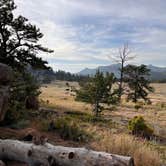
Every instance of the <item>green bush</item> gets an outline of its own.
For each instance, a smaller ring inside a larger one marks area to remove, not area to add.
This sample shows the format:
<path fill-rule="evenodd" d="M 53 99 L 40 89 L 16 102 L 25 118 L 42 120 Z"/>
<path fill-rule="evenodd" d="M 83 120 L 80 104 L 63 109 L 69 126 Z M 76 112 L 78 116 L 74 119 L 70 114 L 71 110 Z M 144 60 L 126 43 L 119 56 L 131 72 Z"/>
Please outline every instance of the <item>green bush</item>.
<path fill-rule="evenodd" d="M 82 112 L 74 111 L 66 111 L 65 113 L 67 114 L 69 118 L 73 119 L 77 119 L 78 121 L 87 122 L 91 122 L 93 120 L 94 116 L 90 114 Z"/>
<path fill-rule="evenodd" d="M 40 120 L 40 121 L 39 125 L 40 123 L 40 128 L 41 130 L 46 132 L 50 130 L 49 129 L 50 121 L 46 119 L 44 119 Z"/>
<path fill-rule="evenodd" d="M 19 119 L 26 119 L 28 115 L 28 113 L 25 105 L 27 97 L 32 96 L 37 97 L 40 93 L 39 89 L 39 85 L 35 78 L 28 73 L 24 72 L 23 74 L 16 72 L 14 74 L 14 79 L 11 85 L 10 91 L 10 95 L 9 108 L 6 114 L 4 122 L 6 124 L 13 124 L 19 121 L 21 120 Z"/>
<path fill-rule="evenodd" d="M 55 125 L 55 131 L 56 131 L 60 134 L 61 138 L 75 141 L 80 142 L 87 142 L 91 137 L 87 132 L 80 128 L 80 126 L 75 122 L 69 118 L 59 118 L 57 119 L 56 119 L 54 123 Z"/>
<path fill-rule="evenodd" d="M 10 107 L 9 108 L 5 116 L 4 124 L 6 125 L 10 125 L 15 124 L 21 120 L 24 119 L 28 119 L 28 111 L 27 111 L 22 103 L 15 101 L 14 101 L 12 106 Z"/>
<path fill-rule="evenodd" d="M 128 124 L 128 128 L 132 133 L 133 134 L 139 136 L 146 137 L 144 138 L 150 139 L 150 138 L 153 134 L 153 129 L 152 129 L 148 126 L 147 125 L 145 122 L 144 118 L 141 116 L 135 116 L 134 118 L 130 120 Z"/>
<path fill-rule="evenodd" d="M 31 123 L 29 122 L 31 121 L 23 119 L 21 120 L 20 120 L 17 122 L 9 126 L 12 128 L 15 129 L 23 129 L 27 127 L 29 127 L 27 126 Z"/>
<path fill-rule="evenodd" d="M 135 107 L 136 110 L 142 109 L 144 105 L 144 103 L 142 102 L 137 102 L 134 107 Z"/>

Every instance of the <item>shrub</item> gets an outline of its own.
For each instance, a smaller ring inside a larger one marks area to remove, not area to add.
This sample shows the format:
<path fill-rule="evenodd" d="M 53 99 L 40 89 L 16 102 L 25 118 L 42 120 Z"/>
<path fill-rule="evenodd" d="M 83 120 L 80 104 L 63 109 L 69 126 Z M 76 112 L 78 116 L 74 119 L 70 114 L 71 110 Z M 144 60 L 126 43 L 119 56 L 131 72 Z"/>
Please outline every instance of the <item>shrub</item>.
<path fill-rule="evenodd" d="M 145 122 L 145 121 L 142 116 L 135 116 L 134 118 L 129 121 L 128 126 L 129 130 L 131 130 L 132 134 L 139 136 L 140 136 L 150 139 L 150 135 L 151 137 L 153 133 L 153 131 L 154 130 L 147 126 L 147 124 Z"/>
<path fill-rule="evenodd" d="M 26 119 L 27 117 L 27 110 L 25 106 L 26 101 L 29 96 L 34 96 L 35 99 L 40 93 L 39 88 L 39 86 L 35 78 L 28 73 L 20 74 L 22 73 L 15 72 L 14 75 L 14 79 L 11 85 L 10 91 L 10 95 L 9 108 L 6 114 L 4 123 L 6 124 L 10 124 L 18 122 L 21 119 Z M 33 99 L 32 102 L 34 102 Z"/>
<path fill-rule="evenodd" d="M 57 119 L 56 119 L 54 123 L 55 125 L 55 131 L 57 131 L 63 139 L 67 139 L 80 142 L 86 142 L 92 137 L 89 134 L 82 129 L 80 127 L 77 123 L 73 121 L 69 118 L 59 118 Z"/>
<path fill-rule="evenodd" d="M 43 131 L 47 131 L 45 132 L 49 131 L 49 127 L 50 123 L 47 119 L 43 119 L 42 121 L 41 119 L 39 126 L 40 124 L 40 129 Z"/>
<path fill-rule="evenodd" d="M 17 122 L 11 125 L 10 127 L 14 129 L 23 129 L 27 127 L 29 127 L 27 126 L 31 123 L 29 122 L 31 121 L 23 119 L 21 120 L 20 120 Z"/>
<path fill-rule="evenodd" d="M 136 104 L 134 105 L 136 106 L 134 106 L 136 110 L 142 109 L 144 104 L 145 103 L 139 102 Z"/>
<path fill-rule="evenodd" d="M 65 113 L 71 118 L 73 118 L 83 122 L 91 122 L 94 118 L 94 116 L 90 114 L 82 112 L 74 111 L 66 111 Z"/>

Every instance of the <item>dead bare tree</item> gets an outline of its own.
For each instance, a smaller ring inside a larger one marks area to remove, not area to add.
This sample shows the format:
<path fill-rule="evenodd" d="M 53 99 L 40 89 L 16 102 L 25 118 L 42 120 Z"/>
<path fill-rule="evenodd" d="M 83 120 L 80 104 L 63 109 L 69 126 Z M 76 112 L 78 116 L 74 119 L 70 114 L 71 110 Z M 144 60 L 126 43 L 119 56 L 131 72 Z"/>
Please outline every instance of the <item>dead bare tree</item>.
<path fill-rule="evenodd" d="M 121 97 L 123 93 L 123 89 L 124 75 L 124 71 L 125 63 L 129 61 L 134 59 L 135 57 L 136 56 L 131 54 L 131 50 L 129 48 L 128 42 L 127 44 L 124 44 L 123 47 L 119 48 L 118 54 L 109 56 L 109 58 L 114 60 L 116 63 L 120 64 L 120 68 L 119 69 L 120 73 L 119 86 L 119 94 L 118 92 L 119 101 L 121 101 Z"/>

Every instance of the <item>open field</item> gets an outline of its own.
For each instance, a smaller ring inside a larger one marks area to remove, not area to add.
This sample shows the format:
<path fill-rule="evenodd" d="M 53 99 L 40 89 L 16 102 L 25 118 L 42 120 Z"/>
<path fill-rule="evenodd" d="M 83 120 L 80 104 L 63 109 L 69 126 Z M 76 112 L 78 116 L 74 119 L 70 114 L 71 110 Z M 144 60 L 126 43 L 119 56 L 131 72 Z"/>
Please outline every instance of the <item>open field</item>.
<path fill-rule="evenodd" d="M 103 111 L 103 117 L 110 117 L 110 118 L 114 117 L 113 120 L 118 121 L 119 119 L 119 123 L 121 123 L 126 120 L 128 120 L 132 118 L 137 115 L 139 115 L 143 116 L 152 127 L 154 127 L 155 133 L 158 135 L 164 136 L 166 137 L 166 90 L 166 84 L 152 84 L 155 89 L 155 93 L 150 95 L 151 101 L 152 99 L 152 104 L 150 105 L 143 105 L 143 108 L 136 110 L 133 103 L 127 103 L 123 101 L 122 105 L 115 108 L 112 108 L 112 111 L 107 110 Z M 44 102 L 48 101 L 49 102 L 49 106 L 54 108 L 60 111 L 68 110 L 75 111 L 79 111 L 84 112 L 91 113 L 91 109 L 92 109 L 90 105 L 85 103 L 74 101 L 75 96 L 71 92 L 67 91 L 66 82 L 62 82 L 62 81 L 58 82 L 57 80 L 57 82 L 50 84 L 52 85 L 46 85 L 41 88 L 42 93 L 40 97 Z M 77 83 L 73 82 L 69 84 L 72 86 L 78 87 Z"/>
<path fill-rule="evenodd" d="M 43 135 L 47 137 L 50 143 L 57 145 L 77 147 L 84 147 L 88 149 L 92 149 L 117 154 L 134 157 L 135 163 L 136 166 L 164 166 L 160 164 L 166 163 L 166 90 L 166 84 L 152 84 L 156 90 L 155 94 L 150 94 L 150 96 L 153 101 L 151 105 L 144 105 L 140 102 L 141 108 L 139 109 L 135 109 L 135 105 L 131 102 L 127 103 L 124 98 L 121 105 L 108 107 L 102 112 L 100 117 L 95 119 L 93 114 L 91 105 L 86 103 L 75 101 L 75 95 L 73 91 L 71 93 L 71 87 L 79 88 L 78 83 L 74 82 L 69 82 L 69 86 L 67 86 L 65 81 L 57 81 L 50 84 L 46 84 L 41 87 L 41 93 L 40 98 L 41 108 L 38 110 L 28 110 L 28 116 L 22 119 L 11 128 L 0 127 L 0 138 L 6 138 L 23 140 L 28 133 L 32 133 L 32 135 Z M 153 128 L 156 136 L 151 140 L 146 140 L 142 138 L 131 135 L 127 127 L 128 121 L 137 115 L 143 116 L 149 126 Z M 53 122 L 55 128 L 50 130 L 50 125 Z"/>
<path fill-rule="evenodd" d="M 136 162 L 136 166 L 158 166 L 161 158 L 165 161 L 166 153 L 166 90 L 166 84 L 153 84 L 155 90 L 155 94 L 150 94 L 150 98 L 152 99 L 152 105 L 144 105 L 138 110 L 135 109 L 133 103 L 128 103 L 124 100 L 120 106 L 113 106 L 103 111 L 101 115 L 102 119 L 100 122 L 93 123 L 86 117 L 93 117 L 91 105 L 84 103 L 75 101 L 74 98 L 75 98 L 74 93 L 67 89 L 66 82 L 57 81 L 53 83 L 48 85 L 44 85 L 41 89 L 42 92 L 40 96 L 41 103 L 43 108 L 49 108 L 56 111 L 59 117 L 69 117 L 78 124 L 81 128 L 85 129 L 88 133 L 92 134 L 94 138 L 92 142 L 90 140 L 85 146 L 95 149 L 100 150 L 126 155 L 133 155 Z M 128 121 L 132 118 L 138 115 L 143 116 L 146 121 L 154 130 L 155 134 L 159 139 L 154 140 L 150 141 L 143 140 L 136 138 L 129 134 L 127 127 Z M 74 82 L 69 82 L 70 86 L 78 88 L 78 84 Z M 143 158 L 143 160 L 140 159 Z"/>

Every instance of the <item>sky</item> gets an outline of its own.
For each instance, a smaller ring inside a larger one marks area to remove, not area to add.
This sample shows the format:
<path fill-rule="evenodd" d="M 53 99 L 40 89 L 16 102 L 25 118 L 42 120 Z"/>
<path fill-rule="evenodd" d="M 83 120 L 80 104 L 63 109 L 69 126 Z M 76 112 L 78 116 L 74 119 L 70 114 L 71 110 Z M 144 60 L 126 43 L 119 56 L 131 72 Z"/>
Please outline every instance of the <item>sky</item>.
<path fill-rule="evenodd" d="M 17 6 L 16 13 L 18 15 L 22 15 L 28 18 L 30 22 L 37 25 L 41 30 L 44 36 L 40 43 L 54 50 L 54 53 L 50 54 L 42 54 L 38 55 L 49 62 L 49 64 L 55 71 L 59 69 L 75 73 L 85 68 L 93 68 L 100 66 L 109 65 L 115 63 L 110 57 L 118 54 L 118 50 L 127 42 L 132 54 L 137 57 L 130 63 L 137 64 L 152 64 L 158 66 L 166 66 L 166 0 L 90 0 L 14 0 Z"/>

